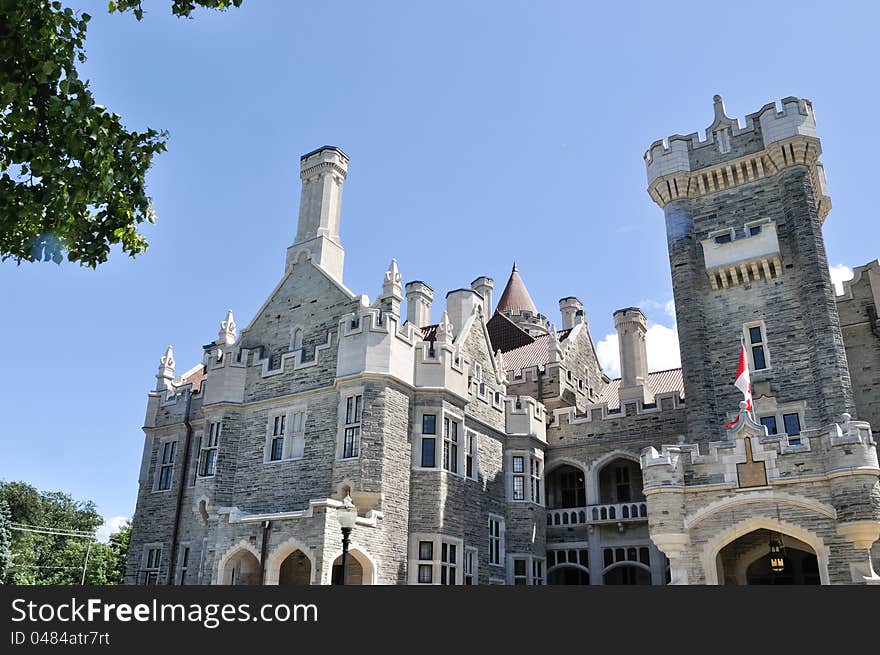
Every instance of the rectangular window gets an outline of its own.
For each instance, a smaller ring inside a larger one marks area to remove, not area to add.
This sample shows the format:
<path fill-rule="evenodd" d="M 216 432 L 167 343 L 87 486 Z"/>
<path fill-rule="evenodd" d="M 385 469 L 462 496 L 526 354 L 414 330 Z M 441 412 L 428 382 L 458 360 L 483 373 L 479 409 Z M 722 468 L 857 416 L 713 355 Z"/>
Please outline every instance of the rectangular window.
<path fill-rule="evenodd" d="M 731 242 L 731 235 L 728 231 L 727 233 L 715 235 L 714 240 L 716 244 L 725 244 Z"/>
<path fill-rule="evenodd" d="M 359 451 L 361 427 L 360 428 L 362 409 L 362 395 L 355 395 L 347 398 L 346 402 L 345 425 L 343 443 L 343 458 L 353 458 L 359 456 Z"/>
<path fill-rule="evenodd" d="M 182 585 L 186 584 L 186 579 L 189 561 L 190 549 L 188 546 L 183 546 L 181 550 L 179 566 L 179 580 L 178 584 Z"/>
<path fill-rule="evenodd" d="M 207 440 L 203 442 L 203 446 L 200 458 L 201 465 L 200 466 L 199 475 L 203 477 L 209 477 L 214 475 L 216 471 L 216 461 L 219 444 L 219 440 L 222 432 L 222 423 L 218 422 L 209 423 Z"/>
<path fill-rule="evenodd" d="M 442 541 L 441 546 L 441 579 L 440 581 L 442 585 L 455 585 L 457 573 L 457 549 L 456 545 Z"/>
<path fill-rule="evenodd" d="M 516 473 L 524 473 L 524 456 L 515 456 L 512 458 L 513 472 Z"/>
<path fill-rule="evenodd" d="M 305 411 L 296 411 L 291 414 L 290 419 L 290 450 L 289 457 L 295 459 L 301 458 L 303 456 L 305 440 L 305 435 L 304 431 L 305 425 Z"/>
<path fill-rule="evenodd" d="M 615 468 L 615 475 L 617 498 L 617 502 L 629 502 L 631 499 L 629 469 L 624 466 L 619 466 Z"/>
<path fill-rule="evenodd" d="M 544 564 L 543 560 L 537 559 L 532 559 L 532 585 L 545 585 L 544 574 Z"/>
<path fill-rule="evenodd" d="M 748 228 L 749 234 L 750 236 L 754 236 L 760 234 L 762 230 L 762 226 L 760 225 L 753 225 Z"/>
<path fill-rule="evenodd" d="M 790 436 L 795 435 L 800 435 L 801 430 L 799 414 L 795 413 L 790 413 L 786 414 L 783 414 L 783 421 L 786 434 Z"/>
<path fill-rule="evenodd" d="M 158 580 L 162 549 L 161 547 L 149 547 L 146 551 L 144 566 L 144 579 L 143 581 L 145 585 L 154 585 L 158 584 Z"/>
<path fill-rule="evenodd" d="M 514 585 L 528 585 L 527 568 L 527 560 L 525 559 L 517 558 L 513 560 Z"/>
<path fill-rule="evenodd" d="M 418 558 L 420 562 L 433 562 L 433 541 L 419 541 Z M 423 564 L 418 564 L 418 582 L 421 584 L 431 584 L 433 581 L 433 563 Z"/>
<path fill-rule="evenodd" d="M 436 435 L 436 415 L 432 414 L 425 414 L 422 418 L 422 434 Z"/>
<path fill-rule="evenodd" d="M 541 504 L 541 470 L 542 462 L 537 459 L 534 458 L 530 459 L 531 465 L 531 501 L 537 504 Z"/>
<path fill-rule="evenodd" d="M 443 469 L 454 473 L 458 473 L 458 423 L 448 418 L 444 418 L 443 451 Z"/>
<path fill-rule="evenodd" d="M 433 437 L 422 437 L 421 444 L 422 444 L 421 455 L 421 467 L 434 468 L 436 465 L 435 459 L 436 439 Z"/>
<path fill-rule="evenodd" d="M 766 347 L 764 334 L 761 325 L 747 327 L 748 331 L 750 348 L 754 370 L 761 370 L 767 368 L 766 355 Z"/>
<path fill-rule="evenodd" d="M 488 526 L 489 524 L 489 565 L 501 565 L 504 551 L 503 542 L 504 523 L 502 519 L 493 517 L 489 517 Z"/>
<path fill-rule="evenodd" d="M 167 490 L 171 488 L 176 450 L 177 441 L 169 441 L 163 443 L 161 447 L 161 461 L 159 478 L 158 483 L 158 490 Z"/>
<path fill-rule="evenodd" d="M 513 500 L 525 500 L 524 491 L 524 476 L 519 475 L 513 477 Z"/>
<path fill-rule="evenodd" d="M 767 428 L 768 435 L 774 435 L 778 434 L 777 421 L 776 416 L 769 416 L 760 418 L 760 423 Z"/>
<path fill-rule="evenodd" d="M 470 586 L 477 584 L 477 549 L 469 547 L 465 549 L 464 572 L 464 584 Z"/>
<path fill-rule="evenodd" d="M 476 479 L 476 465 L 475 467 L 477 448 L 477 434 L 469 431 L 466 436 L 465 470 L 465 475 L 469 478 Z"/>
<path fill-rule="evenodd" d="M 275 437 L 272 439 L 271 446 L 270 461 L 280 461 L 283 457 L 284 437 Z"/>

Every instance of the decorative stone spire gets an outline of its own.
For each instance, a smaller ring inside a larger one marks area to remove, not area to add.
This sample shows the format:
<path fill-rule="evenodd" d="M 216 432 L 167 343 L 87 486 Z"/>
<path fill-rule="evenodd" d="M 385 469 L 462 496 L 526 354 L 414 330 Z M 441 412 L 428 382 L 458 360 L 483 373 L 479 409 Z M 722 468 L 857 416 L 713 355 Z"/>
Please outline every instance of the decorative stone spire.
<path fill-rule="evenodd" d="M 499 300 L 495 311 L 512 314 L 520 314 L 524 311 L 528 311 L 533 315 L 537 316 L 539 313 L 519 273 L 517 264 L 514 261 L 511 274 Z"/>
<path fill-rule="evenodd" d="M 173 354 L 173 350 L 170 344 L 166 350 L 164 355 L 160 358 L 160 363 L 156 377 L 157 379 L 157 385 L 156 389 L 159 391 L 172 389 L 172 381 L 174 377 L 175 362 Z"/>
<path fill-rule="evenodd" d="M 400 315 L 400 305 L 403 300 L 401 280 L 402 278 L 397 265 L 396 259 L 392 259 L 388 269 L 385 273 L 382 288 L 382 294 L 378 299 L 380 306 L 383 311 L 391 313 L 398 316 Z"/>
<path fill-rule="evenodd" d="M 219 335 L 217 343 L 221 345 L 223 344 L 232 345 L 236 342 L 237 327 L 234 319 L 232 310 L 230 309 L 227 314 L 225 320 L 221 321 Z"/>
<path fill-rule="evenodd" d="M 437 327 L 436 334 L 436 341 L 441 344 L 451 344 L 453 340 L 453 326 L 449 319 L 447 311 L 444 310 L 441 320 Z"/>

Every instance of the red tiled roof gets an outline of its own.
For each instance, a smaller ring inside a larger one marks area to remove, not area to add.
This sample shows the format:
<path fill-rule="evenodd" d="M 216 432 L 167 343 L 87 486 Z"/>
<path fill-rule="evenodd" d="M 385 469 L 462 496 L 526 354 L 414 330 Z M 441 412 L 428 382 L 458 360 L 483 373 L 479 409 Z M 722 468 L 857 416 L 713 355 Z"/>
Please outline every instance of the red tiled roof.
<path fill-rule="evenodd" d="M 499 349 L 504 353 L 529 344 L 535 339 L 519 327 L 504 315 L 496 311 L 487 324 L 487 328 L 494 353 Z"/>
<path fill-rule="evenodd" d="M 514 263 L 510 277 L 498 302 L 496 311 L 501 312 L 508 312 L 512 314 L 519 314 L 523 311 L 528 311 L 537 316 L 539 313 L 521 277 L 520 277 L 516 263 Z"/>
<path fill-rule="evenodd" d="M 508 370 L 518 371 L 531 366 L 543 366 L 550 361 L 549 351 L 550 335 L 541 335 L 534 338 L 533 342 L 503 353 L 505 368 Z M 557 333 L 560 342 L 564 341 L 572 330 L 562 330 Z"/>
<path fill-rule="evenodd" d="M 648 384 L 655 395 L 678 391 L 683 397 L 684 393 L 683 376 L 681 368 L 677 368 L 658 371 L 649 373 Z M 616 408 L 620 406 L 619 394 L 620 378 L 617 378 L 610 381 L 608 385 L 603 389 L 598 402 L 607 402 L 610 409 Z"/>
<path fill-rule="evenodd" d="M 181 387 L 189 384 L 193 385 L 191 389 L 193 393 L 199 392 L 203 382 L 207 377 L 207 373 L 206 368 L 202 365 L 193 371 L 187 376 L 182 379 L 180 385 L 177 387 Z"/>

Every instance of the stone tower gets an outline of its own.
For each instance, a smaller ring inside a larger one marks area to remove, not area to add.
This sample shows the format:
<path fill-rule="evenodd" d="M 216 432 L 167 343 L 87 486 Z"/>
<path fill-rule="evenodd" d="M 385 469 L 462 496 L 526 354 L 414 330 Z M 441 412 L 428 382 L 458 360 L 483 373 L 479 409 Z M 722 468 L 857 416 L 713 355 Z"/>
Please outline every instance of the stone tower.
<path fill-rule="evenodd" d="M 736 409 L 740 398 L 732 383 L 742 337 L 750 358 L 756 415 L 773 435 L 830 424 L 844 412 L 854 413 L 850 380 L 821 229 L 830 208 L 812 104 L 807 99 L 783 98 L 781 112 L 773 102 L 746 117 L 744 126 L 727 116 L 720 96 L 714 96 L 714 119 L 701 140 L 697 133 L 655 141 L 645 155 L 649 195 L 664 210 L 683 367 L 689 427 L 694 440 L 716 440 L 723 434 L 725 421 Z"/>

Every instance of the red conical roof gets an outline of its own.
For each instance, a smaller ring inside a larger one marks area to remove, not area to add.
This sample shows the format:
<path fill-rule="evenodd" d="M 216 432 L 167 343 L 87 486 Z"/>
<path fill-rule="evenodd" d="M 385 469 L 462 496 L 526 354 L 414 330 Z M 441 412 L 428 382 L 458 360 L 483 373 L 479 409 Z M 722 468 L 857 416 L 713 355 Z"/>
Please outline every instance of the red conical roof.
<path fill-rule="evenodd" d="M 539 313 L 521 277 L 520 277 L 516 263 L 514 262 L 511 274 L 497 305 L 496 311 L 501 312 L 507 312 L 511 314 L 520 314 L 524 311 L 530 312 L 534 315 L 538 315 Z"/>

